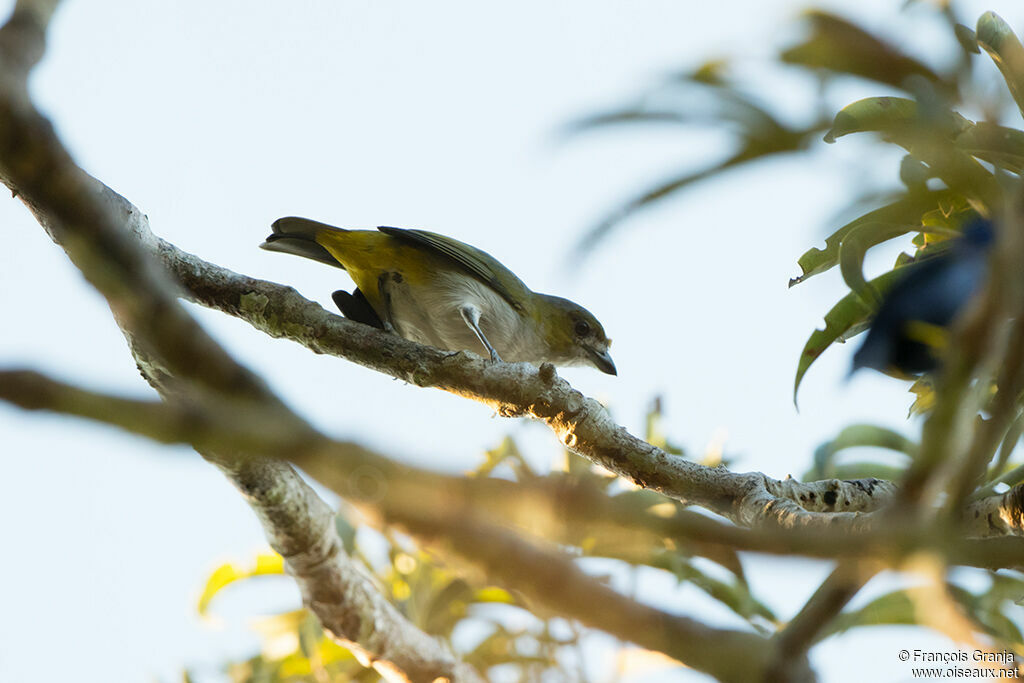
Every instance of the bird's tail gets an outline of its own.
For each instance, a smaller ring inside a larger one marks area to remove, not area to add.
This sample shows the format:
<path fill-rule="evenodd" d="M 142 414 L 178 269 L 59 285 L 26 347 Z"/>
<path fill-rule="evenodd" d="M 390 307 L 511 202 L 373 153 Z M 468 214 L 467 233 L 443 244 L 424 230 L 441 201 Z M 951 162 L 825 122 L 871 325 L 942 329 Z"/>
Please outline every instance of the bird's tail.
<path fill-rule="evenodd" d="M 329 251 L 318 242 L 317 235 L 327 231 L 347 232 L 342 229 L 301 217 L 284 217 L 275 221 L 272 225 L 272 234 L 259 246 L 263 249 L 296 255 L 311 259 L 340 268 L 345 269 L 343 265 L 331 255 Z"/>

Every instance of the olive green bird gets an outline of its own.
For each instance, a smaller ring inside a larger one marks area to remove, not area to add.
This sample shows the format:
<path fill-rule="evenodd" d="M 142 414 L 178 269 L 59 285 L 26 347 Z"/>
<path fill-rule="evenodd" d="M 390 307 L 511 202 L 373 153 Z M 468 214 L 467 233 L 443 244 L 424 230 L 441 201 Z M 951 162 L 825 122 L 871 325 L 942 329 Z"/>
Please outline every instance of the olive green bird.
<path fill-rule="evenodd" d="M 610 342 L 598 320 L 584 308 L 563 298 L 533 292 L 518 277 L 489 254 L 455 239 L 423 230 L 380 227 L 375 231 L 342 229 L 304 218 L 284 217 L 272 223 L 273 233 L 260 246 L 264 249 L 297 255 L 345 269 L 358 287 L 351 294 L 343 290 L 334 292 L 333 299 L 345 317 L 392 332 L 413 341 L 452 351 L 469 350 L 497 361 L 547 363 L 563 366 L 590 365 L 608 374 L 617 374 L 608 350 Z"/>

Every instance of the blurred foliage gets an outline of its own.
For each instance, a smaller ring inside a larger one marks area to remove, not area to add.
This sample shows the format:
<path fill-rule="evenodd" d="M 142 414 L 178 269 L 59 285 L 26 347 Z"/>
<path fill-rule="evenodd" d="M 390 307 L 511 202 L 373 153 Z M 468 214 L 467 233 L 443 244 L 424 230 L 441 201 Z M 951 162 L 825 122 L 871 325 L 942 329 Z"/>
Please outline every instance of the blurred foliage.
<path fill-rule="evenodd" d="M 824 315 L 826 326 L 810 335 L 797 364 L 794 395 L 809 368 L 832 344 L 844 341 L 865 330 L 882 296 L 899 276 L 899 269 L 933 253 L 932 247 L 960 230 L 965 216 L 974 210 L 990 217 L 1002 199 L 999 174 L 1018 174 L 1024 166 L 1024 132 L 997 123 L 1011 101 L 1024 102 L 1024 48 L 1009 27 L 994 13 L 983 14 L 974 31 L 959 22 L 954 3 L 908 3 L 919 13 L 930 13 L 946 27 L 948 54 L 918 56 L 844 18 L 821 9 L 804 12 L 804 37 L 776 52 L 775 67 L 780 75 L 797 76 L 819 85 L 804 107 L 803 121 L 790 122 L 780 113 L 793 103 L 780 101 L 777 90 L 754 79 L 743 79 L 731 61 L 719 59 L 671 77 L 635 104 L 577 121 L 568 129 L 572 133 L 629 125 L 657 123 L 725 130 L 734 138 L 734 151 L 716 163 L 669 178 L 613 211 L 578 242 L 581 252 L 592 248 L 631 215 L 647 206 L 741 165 L 805 152 L 813 145 L 857 133 L 874 133 L 883 144 L 900 146 L 907 154 L 893 176 L 902 182 L 881 199 L 873 195 L 852 197 L 854 207 L 875 206 L 831 232 L 822 248 L 810 248 L 797 260 L 801 273 L 790 281 L 791 287 L 838 266 L 851 292 Z M 914 234 L 913 253 L 900 255 L 892 270 L 869 281 L 863 276 L 863 262 L 870 248 L 908 234 Z M 850 81 L 871 82 L 903 96 L 871 97 L 849 104 L 832 117 L 829 108 L 830 85 Z M 1001 95 L 985 94 L 976 62 L 984 51 L 998 67 L 1007 84 Z M 961 108 L 981 112 L 988 120 L 973 121 L 956 111 Z M 928 64 L 944 55 L 948 64 L 941 68 Z"/>
<path fill-rule="evenodd" d="M 972 590 L 954 581 L 947 581 L 944 586 L 945 596 L 959 612 L 965 615 L 976 632 L 989 637 L 993 642 L 994 649 L 1024 654 L 1024 643 L 1019 624 L 1021 616 L 1020 600 L 1024 594 L 1024 579 L 1016 572 L 999 573 L 985 572 L 989 584 L 982 590 Z M 838 634 L 859 626 L 900 625 L 916 625 L 923 621 L 922 614 L 934 608 L 935 596 L 925 593 L 920 589 L 911 588 L 893 591 L 879 596 L 861 607 L 846 611 L 833 621 L 822 637 Z"/>
<path fill-rule="evenodd" d="M 837 456 L 846 449 L 859 448 L 874 448 L 885 449 L 902 455 L 897 462 L 903 463 L 916 454 L 919 445 L 893 430 L 875 425 L 859 424 L 846 427 L 834 438 L 818 447 L 815 452 L 813 466 L 803 475 L 803 479 L 808 481 L 832 478 L 843 479 L 875 478 L 889 480 L 897 480 L 901 477 L 903 468 L 898 465 L 861 459 L 840 463 Z"/>
<path fill-rule="evenodd" d="M 743 165 L 807 151 L 834 125 L 826 100 L 827 86 L 833 81 L 848 78 L 866 79 L 896 89 L 928 90 L 945 99 L 958 97 L 961 81 L 970 77 L 969 60 L 963 56 L 948 72 L 940 74 L 926 64 L 844 18 L 822 10 L 808 10 L 804 16 L 806 34 L 802 41 L 778 50 L 774 65 L 786 76 L 795 71 L 817 85 L 815 98 L 805 103 L 803 121 L 787 122 L 779 112 L 784 108 L 774 90 L 757 82 L 763 79 L 743 79 L 732 60 L 718 59 L 674 75 L 632 105 L 576 121 L 567 130 L 573 134 L 615 126 L 658 123 L 725 130 L 734 137 L 733 152 L 724 159 L 698 171 L 690 171 L 670 178 L 622 205 L 586 234 L 577 244 L 580 251 L 589 250 L 635 212 L 701 182 Z M 917 210 L 897 204 L 890 210 L 870 220 L 891 223 L 912 223 Z M 803 264 L 804 272 L 799 280 L 836 264 Z M 952 8 L 937 10 L 956 28 Z M 838 247 L 837 235 L 830 239 L 830 259 Z"/>
<path fill-rule="evenodd" d="M 706 166 L 670 177 L 611 212 L 579 242 L 579 251 L 588 251 L 639 210 L 739 166 L 807 152 L 812 146 L 835 142 L 845 136 L 867 134 L 876 146 L 901 148 L 903 155 L 889 190 L 857 193 L 851 182 L 849 218 L 827 236 L 823 247 L 811 247 L 796 260 L 801 272 L 788 283 L 793 287 L 837 267 L 849 292 L 824 313 L 825 327 L 812 331 L 800 353 L 794 380 L 794 398 L 807 371 L 828 349 L 865 331 L 888 290 L 916 263 L 943 252 L 973 215 L 997 216 L 1005 203 L 1004 188 L 1024 170 L 1024 131 L 1000 123 L 1024 109 L 1024 46 L 1008 25 L 992 11 L 982 15 L 972 30 L 960 19 L 955 2 L 907 2 L 903 10 L 915 15 L 884 24 L 885 37 L 832 12 L 813 8 L 802 15 L 803 36 L 777 50 L 768 71 L 743 76 L 743 64 L 721 58 L 671 76 L 630 105 L 579 120 L 570 127 L 571 134 L 643 124 L 670 124 L 686 131 L 709 129 L 728 132 L 734 141 L 732 154 Z M 891 463 L 834 459 L 850 432 L 819 448 L 809 477 L 900 476 L 907 458 Z M 869 279 L 864 272 L 864 262 L 873 248 L 902 238 L 905 246 L 889 270 Z M 930 22 L 948 38 L 928 43 L 929 54 L 914 54 L 902 38 L 916 22 Z M 910 414 L 926 414 L 934 404 L 932 378 L 893 375 L 912 382 Z M 833 114 L 834 93 L 852 83 L 877 85 L 884 94 L 850 103 Z M 1013 429 L 1002 443 L 987 483 L 1007 475 L 1010 456 L 1021 435 Z M 799 116 L 792 116 L 794 89 L 778 89 L 773 78 L 798 78 L 811 85 Z M 867 152 L 863 162 L 877 166 L 877 161 Z"/>
<path fill-rule="evenodd" d="M 429 634 L 440 638 L 452 645 L 453 630 L 462 622 L 474 622 L 478 640 L 472 648 L 460 652 L 461 657 L 484 670 L 502 666 L 506 676 L 515 673 L 515 680 L 536 680 L 542 672 L 559 666 L 556 654 L 577 645 L 578 634 L 552 623 L 559 620 L 531 618 L 522 626 L 524 606 L 516 596 L 496 586 L 471 584 L 448 567 L 439 558 L 415 548 L 409 541 L 386 531 L 374 540 L 385 545 L 386 563 L 373 563 L 357 540 L 348 552 L 365 568 L 380 590 L 410 622 Z M 331 640 L 323 631 L 316 617 L 303 607 L 253 619 L 250 625 L 261 641 L 259 653 L 243 661 L 227 664 L 229 679 L 238 683 L 319 683 L 345 681 L 377 681 L 380 677 L 374 670 L 363 666 L 347 648 Z M 207 579 L 198 607 L 201 614 L 209 615 L 211 601 L 229 586 L 261 576 L 286 574 L 281 556 L 270 553 L 259 555 L 249 567 L 230 562 L 216 567 Z M 340 527 L 353 528 L 347 516 L 339 513 Z M 521 618 L 509 618 L 514 612 Z"/>
<path fill-rule="evenodd" d="M 366 569 L 381 591 L 415 626 L 442 640 L 464 659 L 499 680 L 536 681 L 552 675 L 559 680 L 587 680 L 586 671 L 567 672 L 567 662 L 584 662 L 581 639 L 588 631 L 555 615 L 539 612 L 516 594 L 487 583 L 471 572 L 463 573 L 434 554 L 416 546 L 410 539 L 385 529 L 357 534 L 354 518 L 343 511 L 337 515 L 337 527 L 349 555 Z M 723 607 L 758 632 L 770 635 L 778 625 L 775 614 L 750 590 L 739 555 L 731 551 L 698 552 L 692 548 L 680 548 L 668 538 L 651 545 L 649 539 L 621 538 L 587 529 L 571 530 L 559 542 L 571 544 L 580 558 L 611 558 L 637 582 L 643 571 L 658 570 L 672 575 L 679 586 L 687 586 Z M 329 639 L 309 610 L 298 608 L 254 619 L 250 626 L 262 642 L 258 655 L 226 665 L 230 680 L 236 683 L 315 683 L 380 680 L 376 672 L 361 665 L 349 650 Z M 515 438 L 505 437 L 498 446 L 484 453 L 479 465 L 469 475 L 591 488 L 616 500 L 620 504 L 660 519 L 680 514 L 683 504 L 629 484 L 564 448 L 552 467 L 541 469 L 524 457 Z M 211 618 L 215 601 L 225 590 L 261 577 L 286 575 L 281 557 L 273 553 L 259 554 L 250 563 L 223 563 L 210 573 L 197 604 L 200 614 Z M 665 434 L 662 400 L 655 398 L 645 418 L 646 438 L 685 458 L 684 451 Z M 628 674 L 632 665 L 647 667 L 652 660 L 633 647 L 623 644 L 619 652 L 621 674 Z"/>

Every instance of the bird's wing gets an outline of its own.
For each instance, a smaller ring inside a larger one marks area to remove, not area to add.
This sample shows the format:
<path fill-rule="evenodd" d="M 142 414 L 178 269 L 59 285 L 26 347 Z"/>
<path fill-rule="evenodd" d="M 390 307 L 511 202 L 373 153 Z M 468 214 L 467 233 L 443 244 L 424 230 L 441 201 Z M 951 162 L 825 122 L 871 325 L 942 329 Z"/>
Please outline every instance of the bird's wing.
<path fill-rule="evenodd" d="M 529 289 L 518 277 L 486 252 L 449 237 L 424 230 L 379 226 L 378 230 L 388 235 L 434 252 L 448 259 L 492 288 L 516 309 L 521 310 Z"/>

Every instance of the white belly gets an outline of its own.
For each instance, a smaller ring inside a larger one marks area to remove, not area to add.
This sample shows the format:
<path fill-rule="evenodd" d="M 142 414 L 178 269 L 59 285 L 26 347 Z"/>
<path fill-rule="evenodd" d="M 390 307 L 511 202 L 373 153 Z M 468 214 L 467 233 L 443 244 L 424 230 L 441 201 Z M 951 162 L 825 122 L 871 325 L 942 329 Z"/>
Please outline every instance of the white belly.
<path fill-rule="evenodd" d="M 546 358 L 546 346 L 534 330 L 508 302 L 489 287 L 472 277 L 453 273 L 439 275 L 432 286 L 413 289 L 403 282 L 390 282 L 387 287 L 390 300 L 393 322 L 399 334 L 410 340 L 448 350 L 468 350 L 488 358 L 488 352 L 462 317 L 459 309 L 467 303 L 476 306 L 481 312 L 480 326 L 489 341 L 505 362 L 540 362 Z"/>

